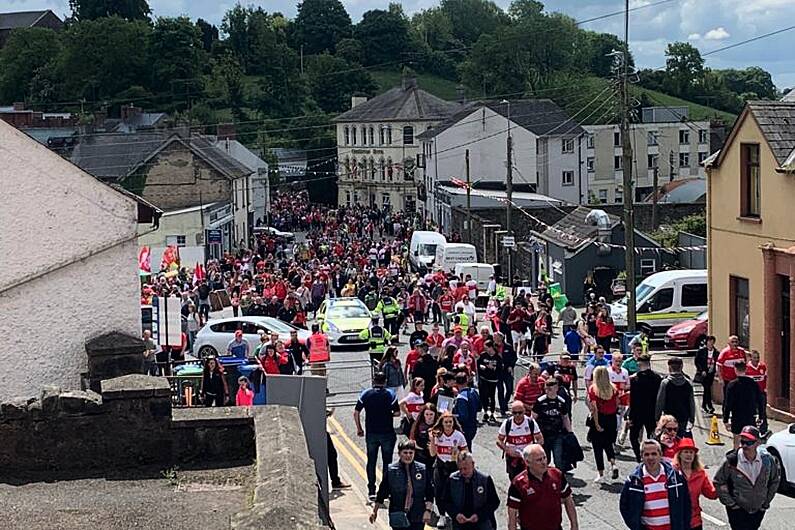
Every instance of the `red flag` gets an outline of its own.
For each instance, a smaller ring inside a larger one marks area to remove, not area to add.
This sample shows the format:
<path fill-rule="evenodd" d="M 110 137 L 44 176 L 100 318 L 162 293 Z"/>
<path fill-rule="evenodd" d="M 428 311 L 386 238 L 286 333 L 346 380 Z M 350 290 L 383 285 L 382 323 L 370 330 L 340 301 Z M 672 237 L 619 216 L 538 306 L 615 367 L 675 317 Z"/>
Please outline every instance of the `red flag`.
<path fill-rule="evenodd" d="M 178 269 L 179 261 L 179 256 L 178 249 L 176 245 L 170 245 L 164 250 L 161 262 L 161 270 L 169 270 L 174 264 Z"/>
<path fill-rule="evenodd" d="M 205 279 L 206 275 L 203 267 L 201 264 L 197 263 L 195 268 L 194 269 L 194 273 L 193 278 L 194 284 L 198 283 Z"/>
<path fill-rule="evenodd" d="M 151 273 L 151 254 L 149 246 L 144 246 L 139 249 L 138 260 L 139 270 L 143 272 Z"/>

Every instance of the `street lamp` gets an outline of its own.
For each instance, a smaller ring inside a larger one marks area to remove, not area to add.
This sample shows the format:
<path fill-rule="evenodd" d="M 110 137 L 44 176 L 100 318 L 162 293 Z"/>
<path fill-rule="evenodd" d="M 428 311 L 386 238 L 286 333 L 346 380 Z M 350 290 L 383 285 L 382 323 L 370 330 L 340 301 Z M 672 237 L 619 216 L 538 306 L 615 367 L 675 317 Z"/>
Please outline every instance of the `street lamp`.
<path fill-rule="evenodd" d="M 512 233 L 512 201 L 513 189 L 512 168 L 512 148 L 511 125 L 511 112 L 510 102 L 506 99 L 500 103 L 507 105 L 507 127 L 506 178 L 506 196 L 507 200 L 506 207 L 506 230 L 510 236 Z M 513 275 L 512 266 L 512 249 L 508 249 L 507 269 L 508 285 L 512 286 Z"/>

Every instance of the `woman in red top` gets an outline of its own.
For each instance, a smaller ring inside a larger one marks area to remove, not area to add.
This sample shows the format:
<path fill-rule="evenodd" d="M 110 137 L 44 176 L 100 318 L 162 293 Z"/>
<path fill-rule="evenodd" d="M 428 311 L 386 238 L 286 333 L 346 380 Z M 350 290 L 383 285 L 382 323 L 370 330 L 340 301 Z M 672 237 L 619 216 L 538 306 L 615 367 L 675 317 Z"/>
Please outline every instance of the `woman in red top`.
<path fill-rule="evenodd" d="M 612 318 L 603 311 L 602 310 L 597 318 L 596 324 L 597 328 L 597 343 L 603 347 L 606 352 L 610 352 L 610 348 L 612 344 L 613 338 L 616 334 L 615 324 Z"/>
<path fill-rule="evenodd" d="M 675 417 L 671 415 L 662 415 L 659 420 L 655 432 L 656 439 L 660 442 L 663 450 L 663 459 L 672 463 L 678 449 L 681 440 L 677 435 L 679 424 Z"/>
<path fill-rule="evenodd" d="M 268 375 L 280 375 L 280 365 L 286 363 L 286 358 L 283 362 L 274 344 L 266 344 L 264 354 L 260 358 L 260 363 L 264 372 Z"/>
<path fill-rule="evenodd" d="M 701 530 L 702 526 L 701 510 L 699 499 L 702 494 L 706 499 L 716 500 L 718 496 L 715 486 L 704 470 L 698 456 L 698 449 L 692 439 L 686 438 L 680 441 L 673 462 L 675 467 L 682 472 L 687 481 L 691 502 L 691 515 L 690 528 Z"/>
<path fill-rule="evenodd" d="M 619 475 L 615 462 L 614 444 L 616 440 L 617 434 L 618 391 L 610 381 L 609 373 L 607 366 L 598 366 L 593 373 L 593 381 L 588 390 L 588 403 L 591 414 L 589 419 L 592 424 L 588 434 L 588 440 L 592 443 L 595 461 L 598 473 L 595 479 L 597 483 L 603 481 L 605 468 L 604 459 L 605 454 L 611 465 L 611 476 L 613 480 L 617 480 Z"/>

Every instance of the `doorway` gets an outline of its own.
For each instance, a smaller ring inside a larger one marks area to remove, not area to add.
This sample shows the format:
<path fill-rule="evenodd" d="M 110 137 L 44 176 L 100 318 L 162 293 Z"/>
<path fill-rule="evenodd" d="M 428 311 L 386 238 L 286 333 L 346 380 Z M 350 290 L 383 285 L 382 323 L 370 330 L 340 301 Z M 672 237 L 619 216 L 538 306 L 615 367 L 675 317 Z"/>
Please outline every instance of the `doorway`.
<path fill-rule="evenodd" d="M 779 280 L 780 289 L 780 325 L 781 347 L 780 378 L 781 384 L 780 395 L 784 400 L 789 401 L 790 397 L 790 324 L 790 285 L 791 279 L 787 276 L 779 275 L 780 281 Z"/>

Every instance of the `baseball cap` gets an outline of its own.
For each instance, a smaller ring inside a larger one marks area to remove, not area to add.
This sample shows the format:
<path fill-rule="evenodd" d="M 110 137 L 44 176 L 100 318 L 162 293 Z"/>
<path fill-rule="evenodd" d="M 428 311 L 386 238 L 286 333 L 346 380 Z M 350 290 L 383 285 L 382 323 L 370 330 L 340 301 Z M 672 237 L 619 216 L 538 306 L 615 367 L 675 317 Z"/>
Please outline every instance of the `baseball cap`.
<path fill-rule="evenodd" d="M 682 438 L 679 443 L 676 449 L 677 453 L 684 449 L 690 449 L 698 452 L 698 448 L 695 443 L 693 439 L 689 438 Z"/>
<path fill-rule="evenodd" d="M 748 440 L 754 442 L 760 441 L 761 436 L 760 431 L 754 426 L 749 425 L 744 427 L 741 432 L 740 437 L 744 440 Z"/>

